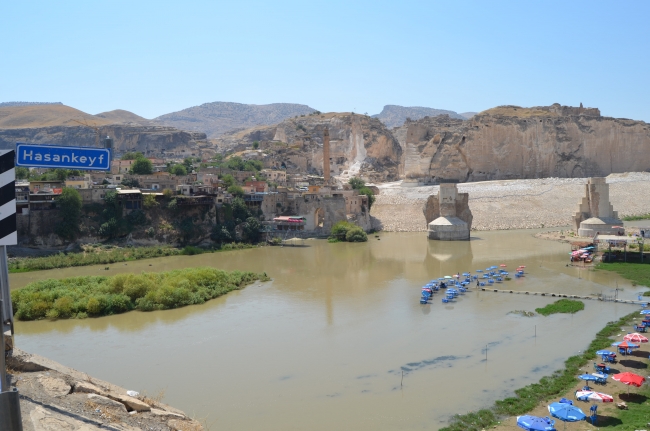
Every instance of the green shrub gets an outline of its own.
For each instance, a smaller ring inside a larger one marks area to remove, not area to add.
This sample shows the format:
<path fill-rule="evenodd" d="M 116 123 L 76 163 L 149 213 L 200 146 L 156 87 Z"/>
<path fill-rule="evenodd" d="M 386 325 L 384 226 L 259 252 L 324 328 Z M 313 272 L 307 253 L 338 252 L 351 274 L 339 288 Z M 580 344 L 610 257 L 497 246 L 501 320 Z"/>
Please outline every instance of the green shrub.
<path fill-rule="evenodd" d="M 345 221 L 339 221 L 333 226 L 331 230 L 331 234 L 330 238 L 337 240 L 332 242 L 346 241 L 351 242 L 363 242 L 367 241 L 367 234 L 358 226 L 352 223 Z"/>
<path fill-rule="evenodd" d="M 200 254 L 205 253 L 205 250 L 201 248 L 193 246 L 185 246 L 181 252 L 181 254 L 186 255 L 196 255 Z"/>
<path fill-rule="evenodd" d="M 35 320 L 45 318 L 56 319 L 117 314 L 136 309 L 143 311 L 161 310 L 202 303 L 236 289 L 240 289 L 256 280 L 268 281 L 268 277 L 264 274 L 234 271 L 228 272 L 210 268 L 199 267 L 160 273 L 122 274 L 111 277 L 92 276 L 69 278 L 57 280 L 51 279 L 34 282 L 23 288 L 12 292 L 12 302 L 17 320 Z"/>
<path fill-rule="evenodd" d="M 350 229 L 349 229 L 346 234 L 346 240 L 349 242 L 364 242 L 368 240 L 367 235 L 364 230 L 359 227 L 354 227 Z"/>
<path fill-rule="evenodd" d="M 343 220 L 338 222 L 332 227 L 331 232 L 331 236 L 341 241 L 345 241 L 347 233 L 351 228 L 355 227 L 355 225 L 349 222 Z"/>

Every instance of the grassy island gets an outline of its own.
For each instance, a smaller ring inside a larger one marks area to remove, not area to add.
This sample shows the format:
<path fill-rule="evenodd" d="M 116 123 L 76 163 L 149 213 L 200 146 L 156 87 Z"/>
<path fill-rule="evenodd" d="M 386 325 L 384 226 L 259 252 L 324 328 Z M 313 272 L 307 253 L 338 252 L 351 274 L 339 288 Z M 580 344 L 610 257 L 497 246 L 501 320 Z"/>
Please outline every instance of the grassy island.
<path fill-rule="evenodd" d="M 561 299 L 557 301 L 542 308 L 535 309 L 536 312 L 542 315 L 547 316 L 552 314 L 561 313 L 569 313 L 573 314 L 584 309 L 584 303 L 580 301 L 576 300 L 568 299 Z"/>
<path fill-rule="evenodd" d="M 23 288 L 10 292 L 16 319 L 23 320 L 74 318 L 85 318 L 89 316 L 101 316 L 122 313 L 133 310 L 150 311 L 176 308 L 194 304 L 200 304 L 234 290 L 238 290 L 258 280 L 265 281 L 270 280 L 266 274 L 234 271 L 229 272 L 207 267 L 198 267 L 159 273 L 121 274 L 112 277 L 98 276 L 91 276 L 43 280 L 32 283 Z"/>

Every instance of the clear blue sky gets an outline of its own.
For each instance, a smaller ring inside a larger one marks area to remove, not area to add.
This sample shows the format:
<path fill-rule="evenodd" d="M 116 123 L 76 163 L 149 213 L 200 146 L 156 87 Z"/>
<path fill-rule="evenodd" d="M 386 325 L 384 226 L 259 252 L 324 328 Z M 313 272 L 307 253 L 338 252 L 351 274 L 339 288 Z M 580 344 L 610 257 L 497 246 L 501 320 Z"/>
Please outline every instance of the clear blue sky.
<path fill-rule="evenodd" d="M 286 102 L 307 104 L 322 111 L 348 111 L 378 113 L 385 104 L 432 107 L 459 111 L 477 111 L 504 104 L 530 106 L 556 103 L 599 107 L 604 115 L 650 121 L 650 1 L 459 1 L 281 1 L 212 0 L 156 1 L 43 1 L 4 1 L 0 7 L 0 101 L 59 101 L 92 114 L 120 108 L 149 118 L 206 102 L 223 101 L 260 104 Z"/>

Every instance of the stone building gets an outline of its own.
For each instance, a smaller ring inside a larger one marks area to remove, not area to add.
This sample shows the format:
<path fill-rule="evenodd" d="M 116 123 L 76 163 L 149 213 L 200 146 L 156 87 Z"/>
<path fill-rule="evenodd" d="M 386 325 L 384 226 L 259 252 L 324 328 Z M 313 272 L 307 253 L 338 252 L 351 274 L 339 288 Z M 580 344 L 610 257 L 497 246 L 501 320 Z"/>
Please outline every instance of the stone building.
<path fill-rule="evenodd" d="M 442 183 L 438 194 L 429 196 L 424 209 L 425 218 L 428 224 L 428 235 L 429 239 L 452 241 L 459 240 L 469 240 L 472 221 L 473 217 L 468 205 L 468 193 L 458 193 L 456 184 Z"/>
<path fill-rule="evenodd" d="M 609 188 L 605 178 L 599 177 L 591 177 L 585 187 L 585 197 L 583 197 L 577 211 L 573 217 L 574 226 L 577 231 L 579 236 L 586 237 L 593 237 L 598 233 L 608 235 L 618 234 L 619 229 L 613 226 L 621 226 L 623 222 L 618 218 L 618 214 L 610 203 L 609 198 Z"/>

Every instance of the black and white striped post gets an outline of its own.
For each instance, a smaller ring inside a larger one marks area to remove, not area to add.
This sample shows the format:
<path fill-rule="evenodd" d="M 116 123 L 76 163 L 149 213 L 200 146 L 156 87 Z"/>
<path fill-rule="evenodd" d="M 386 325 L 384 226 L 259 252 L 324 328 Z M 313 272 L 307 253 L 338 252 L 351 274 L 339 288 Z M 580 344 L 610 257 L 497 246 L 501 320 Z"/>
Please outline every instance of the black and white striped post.
<path fill-rule="evenodd" d="M 22 431 L 22 423 L 18 392 L 10 390 L 6 378 L 6 367 L 5 362 L 6 350 L 5 337 L 12 337 L 14 330 L 12 305 L 10 295 L 6 245 L 17 245 L 16 212 L 15 185 L 15 150 L 0 151 L 0 321 L 2 325 L 2 333 L 0 337 L 2 349 L 0 357 L 0 430 Z"/>
<path fill-rule="evenodd" d="M 9 330 L 12 336 L 14 324 L 8 277 L 8 273 L 6 245 L 17 245 L 16 212 L 15 183 L 15 150 L 5 150 L 0 152 L 0 298 L 3 302 L 3 319 L 2 324 L 3 333 Z"/>

